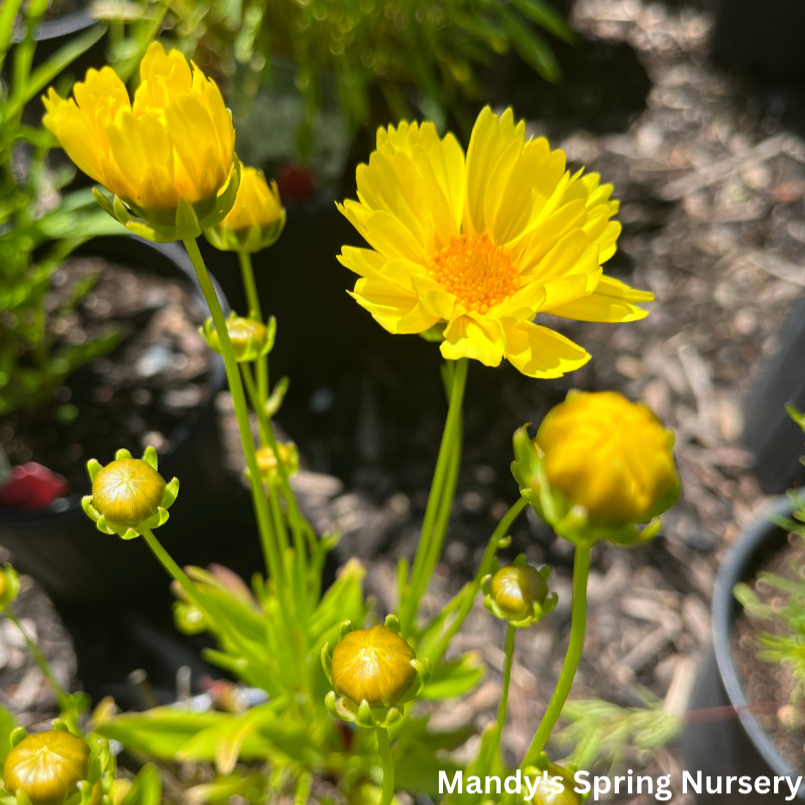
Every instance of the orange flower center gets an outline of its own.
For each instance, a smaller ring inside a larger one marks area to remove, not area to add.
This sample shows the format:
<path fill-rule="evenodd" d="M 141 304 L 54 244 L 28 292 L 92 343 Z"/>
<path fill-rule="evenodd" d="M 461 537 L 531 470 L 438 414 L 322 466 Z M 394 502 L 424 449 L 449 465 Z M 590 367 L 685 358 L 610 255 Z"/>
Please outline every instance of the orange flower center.
<path fill-rule="evenodd" d="M 486 233 L 482 235 L 456 235 L 436 254 L 428 273 L 447 291 L 453 294 L 461 305 L 469 310 L 485 314 L 492 307 L 500 303 L 519 288 L 519 275 L 510 252 L 494 243 Z"/>

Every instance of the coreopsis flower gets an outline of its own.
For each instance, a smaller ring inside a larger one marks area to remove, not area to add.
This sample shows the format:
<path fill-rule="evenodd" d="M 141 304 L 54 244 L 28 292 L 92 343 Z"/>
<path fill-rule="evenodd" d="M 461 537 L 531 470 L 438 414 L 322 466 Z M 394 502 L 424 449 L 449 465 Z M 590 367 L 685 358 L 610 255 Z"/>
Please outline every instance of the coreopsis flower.
<path fill-rule="evenodd" d="M 557 602 L 556 592 L 550 595 L 546 583 L 552 571 L 547 565 L 539 571 L 525 563 L 522 555 L 514 564 L 498 569 L 496 573 L 483 579 L 482 584 L 485 593 L 484 605 L 496 617 L 509 621 L 513 626 L 526 627 L 539 620 L 553 610 Z"/>
<path fill-rule="evenodd" d="M 216 249 L 227 251 L 257 252 L 274 244 L 282 232 L 286 219 L 286 212 L 280 200 L 279 190 L 275 181 L 267 182 L 264 173 L 256 168 L 243 167 L 236 200 L 230 212 L 219 224 L 205 231 L 205 236 Z"/>
<path fill-rule="evenodd" d="M 125 86 L 111 67 L 88 71 L 84 81 L 75 84 L 72 98 L 62 99 L 51 86 L 43 101 L 47 111 L 43 121 L 78 167 L 114 195 L 111 201 L 96 189 L 96 196 L 104 209 L 133 232 L 151 240 L 166 241 L 197 237 L 203 230 L 220 222 L 230 210 L 236 198 L 241 166 L 234 153 L 235 133 L 218 86 L 177 50 L 166 53 L 160 42 L 151 43 L 140 65 L 140 83 L 131 102 Z"/>
<path fill-rule="evenodd" d="M 66 730 L 56 729 L 29 735 L 8 752 L 3 769 L 3 779 L 5 790 L 14 795 L 24 794 L 33 805 L 60 805 L 79 793 L 79 784 L 87 782 L 90 770 L 91 748 L 85 741 Z"/>
<path fill-rule="evenodd" d="M 653 536 L 659 527 L 659 516 L 673 505 L 681 490 L 673 455 L 674 437 L 645 405 L 631 402 L 616 392 L 579 393 L 571 391 L 564 402 L 554 407 L 545 417 L 534 440 L 530 440 L 524 426 L 514 436 L 515 461 L 513 471 L 523 494 L 533 505 L 537 513 L 561 535 L 577 541 L 592 541 L 601 538 L 625 545 Z M 648 528 L 641 530 L 638 525 L 650 523 Z"/>
<path fill-rule="evenodd" d="M 271 316 L 267 326 L 251 318 L 239 317 L 233 311 L 226 320 L 227 330 L 237 362 L 251 362 L 264 355 L 268 355 L 273 348 L 276 334 L 276 319 Z M 221 354 L 220 340 L 212 319 L 208 318 L 199 332 L 203 339 L 214 352 Z"/>
<path fill-rule="evenodd" d="M 433 124 L 402 124 L 377 131 L 377 148 L 357 171 L 358 201 L 348 200 L 338 207 L 368 242 L 371 249 L 343 247 L 340 262 L 360 276 L 351 295 L 391 333 L 419 333 L 440 343 L 445 359 L 473 358 L 494 367 L 504 358 L 529 377 L 556 377 L 579 368 L 591 358 L 586 351 L 555 331 L 532 321 L 541 313 L 585 321 L 621 322 L 638 320 L 648 314 L 636 304 L 652 300 L 653 294 L 633 289 L 603 273 L 602 266 L 615 252 L 620 225 L 612 220 L 619 203 L 610 199 L 613 186 L 601 183 L 598 174 L 566 173 L 564 152 L 550 149 L 546 138 L 525 140 L 525 122 L 516 123 L 511 108 L 499 117 L 485 107 L 475 123 L 466 157 L 452 133 L 440 139 Z"/>
<path fill-rule="evenodd" d="M 92 484 L 92 494 L 84 497 L 82 503 L 85 512 L 96 524 L 97 529 L 108 534 L 117 534 L 127 540 L 141 535 L 143 528 L 153 529 L 164 524 L 168 518 L 168 510 L 178 496 L 179 482 L 175 477 L 167 484 L 158 471 L 157 454 L 153 447 L 147 447 L 142 459 L 134 459 L 129 451 L 122 449 L 117 451 L 115 460 L 104 466 L 92 458 L 87 465 Z"/>
<path fill-rule="evenodd" d="M 334 689 L 324 702 L 335 717 L 366 727 L 388 727 L 402 719 L 404 704 L 419 695 L 430 675 L 430 663 L 417 661 L 415 652 L 400 635 L 397 619 L 390 615 L 386 620 L 386 625 L 354 630 L 348 621 L 341 625 L 338 642 L 332 650 L 325 644 L 322 651 L 322 660 L 325 671 Z"/>

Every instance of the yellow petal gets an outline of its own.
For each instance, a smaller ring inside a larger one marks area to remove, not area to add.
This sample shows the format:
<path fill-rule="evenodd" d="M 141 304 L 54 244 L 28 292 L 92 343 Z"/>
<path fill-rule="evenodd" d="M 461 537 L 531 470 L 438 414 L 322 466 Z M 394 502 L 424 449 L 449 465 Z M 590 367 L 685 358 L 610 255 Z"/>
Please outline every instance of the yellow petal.
<path fill-rule="evenodd" d="M 423 332 L 431 327 L 439 320 L 435 317 L 429 316 L 422 311 L 415 295 L 406 293 L 398 286 L 381 279 L 359 279 L 353 292 L 349 292 L 361 306 L 368 310 L 379 324 L 392 333 L 398 334 Z"/>
<path fill-rule="evenodd" d="M 531 274 L 537 265 L 560 240 L 573 230 L 583 225 L 587 215 L 586 208 L 582 200 L 574 200 L 558 209 L 520 239 L 513 252 L 520 268 L 521 275 Z"/>
<path fill-rule="evenodd" d="M 562 335 L 548 328 L 525 322 L 513 327 L 504 327 L 506 358 L 521 372 L 529 377 L 550 378 L 559 377 L 568 372 L 578 369 L 590 360 L 590 355 L 583 349 Z"/>
<path fill-rule="evenodd" d="M 585 321 L 608 322 L 625 322 L 639 320 L 648 315 L 648 311 L 639 307 L 634 303 L 651 301 L 655 298 L 652 293 L 633 289 L 614 278 L 602 276 L 594 292 L 565 306 L 552 309 L 551 314 L 565 318 Z"/>
<path fill-rule="evenodd" d="M 47 111 L 43 119 L 44 125 L 58 140 L 72 161 L 85 173 L 95 180 L 104 182 L 105 172 L 102 158 L 107 148 L 100 142 L 96 132 L 87 116 L 83 114 L 72 100 L 65 100 L 59 97 L 53 88 L 50 88 L 48 96 L 44 97 L 43 101 Z"/>
<path fill-rule="evenodd" d="M 531 320 L 541 308 L 545 302 L 546 294 L 545 284 L 532 280 L 525 283 L 517 292 L 489 311 L 489 315 L 497 319 L 505 326 L 511 326 L 526 320 Z"/>
<path fill-rule="evenodd" d="M 421 245 L 398 219 L 386 212 L 373 212 L 356 201 L 348 200 L 343 205 L 337 204 L 337 208 L 345 215 L 370 245 L 380 253 L 389 258 L 399 257 L 423 264 L 427 258 Z"/>
<path fill-rule="evenodd" d="M 448 321 L 452 317 L 455 304 L 455 297 L 446 291 L 425 273 L 411 276 L 412 286 L 416 293 L 422 308 L 431 316 L 436 316 L 440 320 Z"/>
<path fill-rule="evenodd" d="M 592 293 L 598 284 L 603 271 L 597 264 L 597 249 L 591 253 L 590 259 L 591 269 L 590 273 L 582 272 L 554 279 L 545 283 L 545 290 L 546 296 L 540 311 L 552 313 L 557 309 L 568 305 Z"/>
<path fill-rule="evenodd" d="M 443 341 L 440 348 L 444 359 L 457 360 L 463 357 L 476 359 L 489 366 L 499 366 L 503 356 L 503 331 L 497 322 L 488 317 L 475 317 L 469 313 L 454 319 L 445 330 Z"/>
<path fill-rule="evenodd" d="M 488 184 L 493 171 L 501 158 L 513 145 L 522 148 L 524 144 L 525 125 L 523 120 L 515 126 L 513 112 L 509 107 L 499 119 L 489 107 L 485 107 L 480 114 L 474 126 L 466 158 L 466 192 L 463 221 L 463 230 L 465 234 L 476 232 L 481 235 L 485 230 L 484 201 Z"/>

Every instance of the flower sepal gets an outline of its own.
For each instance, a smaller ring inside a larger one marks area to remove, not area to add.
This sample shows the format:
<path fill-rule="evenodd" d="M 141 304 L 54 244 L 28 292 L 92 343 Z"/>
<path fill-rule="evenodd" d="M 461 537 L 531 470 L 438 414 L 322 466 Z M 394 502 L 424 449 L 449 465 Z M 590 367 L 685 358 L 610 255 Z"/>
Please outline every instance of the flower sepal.
<path fill-rule="evenodd" d="M 275 317 L 271 316 L 265 325 L 254 319 L 237 316 L 233 310 L 226 320 L 227 330 L 237 362 L 251 362 L 270 353 L 275 343 L 277 326 Z M 208 318 L 199 332 L 211 350 L 218 354 L 222 354 L 219 336 L 212 319 Z"/>
<path fill-rule="evenodd" d="M 204 230 L 204 235 L 211 245 L 221 251 L 227 251 L 255 253 L 272 246 L 279 238 L 285 226 L 287 215 L 283 206 L 279 219 L 274 223 L 267 225 L 255 225 L 242 229 L 233 229 L 220 223 Z"/>
<path fill-rule="evenodd" d="M 415 657 L 414 653 L 400 635 L 400 624 L 395 615 L 389 615 L 386 619 L 384 626 L 358 630 L 348 620 L 339 624 L 338 639 L 334 649 L 327 643 L 323 646 L 321 656 L 324 671 L 334 689 L 325 696 L 325 705 L 333 717 L 366 728 L 389 728 L 400 722 L 404 715 L 404 706 L 419 696 L 430 678 L 432 670 L 430 660 L 421 661 Z M 341 645 L 342 652 L 345 648 L 350 654 L 347 658 L 348 667 L 361 659 L 355 655 L 359 652 L 373 649 L 373 639 L 377 642 L 384 654 L 385 667 L 379 671 L 373 662 L 375 672 L 390 674 L 398 684 L 389 691 L 386 679 L 368 679 L 368 686 L 385 691 L 361 696 L 359 701 L 338 689 L 348 686 L 349 679 L 344 680 L 343 657 L 337 657 L 335 673 L 333 665 L 333 654 L 345 638 L 358 633 L 367 639 L 355 641 L 356 647 Z"/>
<path fill-rule="evenodd" d="M 110 535 L 115 534 L 126 540 L 140 536 L 145 528 L 152 530 L 164 524 L 169 518 L 168 510 L 175 501 L 179 491 L 179 480 L 174 477 L 167 485 L 158 471 L 157 453 L 153 447 L 147 447 L 141 459 L 133 459 L 129 450 L 121 449 L 116 452 L 114 461 L 104 467 L 94 458 L 86 464 L 92 484 L 92 494 L 82 497 L 82 508 L 100 532 Z"/>
<path fill-rule="evenodd" d="M 185 199 L 179 199 L 177 207 L 168 209 L 145 209 L 131 202 L 124 202 L 118 195 L 108 196 L 98 187 L 93 188 L 93 194 L 104 211 L 134 234 L 154 242 L 163 243 L 197 238 L 206 230 L 221 222 L 234 205 L 241 177 L 242 167 L 237 155 L 233 155 L 232 166 L 227 184 L 217 195 L 192 204 Z"/>
<path fill-rule="evenodd" d="M 491 614 L 500 619 L 508 621 L 514 627 L 525 628 L 537 622 L 552 612 L 558 601 L 557 592 L 548 593 L 547 581 L 552 571 L 547 565 L 538 570 L 525 564 L 525 557 L 522 553 L 515 560 L 513 564 L 499 569 L 493 574 L 488 574 L 482 581 L 482 588 L 484 592 L 484 605 Z"/>
<path fill-rule="evenodd" d="M 580 805 L 589 799 L 590 794 L 580 794 L 575 791 L 576 786 L 575 775 L 579 768 L 575 763 L 570 763 L 564 766 L 552 763 L 545 752 L 541 752 L 534 764 L 526 767 L 523 771 L 524 777 L 533 780 L 537 779 L 536 792 L 533 799 L 527 801 L 529 805 Z M 524 786 L 524 790 L 533 790 L 528 787 Z M 557 791 L 560 784 L 563 791 Z"/>

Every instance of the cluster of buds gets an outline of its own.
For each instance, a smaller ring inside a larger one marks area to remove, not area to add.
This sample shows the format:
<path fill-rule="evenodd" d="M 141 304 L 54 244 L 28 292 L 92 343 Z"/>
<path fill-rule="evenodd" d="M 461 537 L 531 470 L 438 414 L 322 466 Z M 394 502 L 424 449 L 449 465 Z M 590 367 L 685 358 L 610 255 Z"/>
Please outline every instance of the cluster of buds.
<path fill-rule="evenodd" d="M 271 246 L 276 242 L 283 230 L 286 220 L 286 213 L 281 203 L 276 181 L 268 183 L 263 172 L 255 168 L 245 167 L 242 171 L 239 188 L 235 202 L 230 212 L 220 223 L 206 230 L 204 234 L 208 241 L 218 250 L 254 253 Z"/>
<path fill-rule="evenodd" d="M 552 571 L 547 565 L 539 570 L 526 564 L 524 555 L 519 555 L 513 564 L 499 569 L 492 575 L 487 575 L 482 581 L 482 588 L 485 593 L 484 604 L 488 611 L 498 618 L 508 621 L 513 626 L 522 628 L 527 627 L 543 618 L 555 608 L 558 598 L 555 592 L 549 595 L 547 581 Z"/>
<path fill-rule="evenodd" d="M 326 696 L 325 703 L 333 717 L 368 728 L 389 728 L 403 719 L 404 705 L 419 696 L 431 674 L 430 662 L 418 660 L 414 651 L 400 635 L 400 626 L 396 616 L 389 615 L 384 624 L 365 629 L 355 629 L 348 620 L 340 625 L 337 644 L 331 649 L 327 642 L 322 649 L 322 662 L 326 675 L 334 689 Z"/>
<path fill-rule="evenodd" d="M 1 805 L 103 805 L 111 805 L 110 793 L 114 775 L 106 770 L 111 756 L 105 740 L 94 739 L 89 743 L 71 732 L 63 722 L 55 721 L 51 730 L 29 735 L 21 728 L 14 729 L 10 737 L 11 748 L 4 762 Z"/>
<path fill-rule="evenodd" d="M 671 507 L 681 491 L 673 455 L 674 437 L 645 405 L 633 403 L 616 392 L 583 393 L 570 391 L 565 402 L 554 407 L 545 417 L 534 440 L 529 437 L 526 425 L 516 431 L 513 439 L 515 459 L 511 469 L 522 493 L 537 513 L 559 535 L 579 544 L 591 544 L 600 538 L 621 545 L 632 545 L 653 537 L 659 530 L 659 516 Z"/>
<path fill-rule="evenodd" d="M 236 359 L 239 363 L 244 362 L 253 362 L 258 358 L 269 354 L 273 348 L 276 335 L 276 319 L 272 316 L 268 321 L 267 326 L 253 319 L 240 317 L 231 312 L 226 322 L 227 330 Z M 212 319 L 208 318 L 199 332 L 207 344 L 214 352 L 221 354 L 221 349 L 219 335 L 214 326 Z"/>
<path fill-rule="evenodd" d="M 92 494 L 84 497 L 82 503 L 85 512 L 95 523 L 99 531 L 108 534 L 116 534 L 125 539 L 131 539 L 141 535 L 143 528 L 153 529 L 164 524 L 168 518 L 168 510 L 178 496 L 179 482 L 175 477 L 167 484 L 158 471 L 157 453 L 153 447 L 147 447 L 141 459 L 134 459 L 129 451 L 124 449 L 118 450 L 114 460 L 104 467 L 96 459 L 91 459 L 87 465 L 92 485 Z"/>

